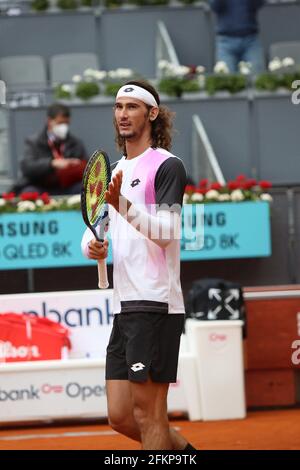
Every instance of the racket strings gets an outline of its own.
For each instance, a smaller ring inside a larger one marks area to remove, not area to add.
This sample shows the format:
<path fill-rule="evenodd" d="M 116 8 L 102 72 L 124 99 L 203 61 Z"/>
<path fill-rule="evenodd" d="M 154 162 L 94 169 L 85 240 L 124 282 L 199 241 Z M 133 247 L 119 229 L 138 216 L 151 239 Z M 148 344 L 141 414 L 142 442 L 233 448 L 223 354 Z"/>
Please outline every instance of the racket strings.
<path fill-rule="evenodd" d="M 101 156 L 99 155 L 98 159 L 96 159 L 91 166 L 86 182 L 86 202 L 87 214 L 89 221 L 92 225 L 96 223 L 97 219 L 100 217 L 103 206 L 105 202 L 105 192 L 107 188 L 108 182 L 108 177 L 109 177 L 106 165 L 101 161 Z"/>

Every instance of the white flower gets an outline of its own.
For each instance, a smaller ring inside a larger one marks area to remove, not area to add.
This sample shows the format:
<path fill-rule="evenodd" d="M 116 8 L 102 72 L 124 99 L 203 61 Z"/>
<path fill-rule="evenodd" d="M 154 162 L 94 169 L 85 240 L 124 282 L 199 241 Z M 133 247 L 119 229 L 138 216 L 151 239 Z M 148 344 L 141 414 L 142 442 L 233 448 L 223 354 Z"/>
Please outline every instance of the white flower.
<path fill-rule="evenodd" d="M 167 63 L 167 65 L 165 69 L 165 74 L 169 76 L 176 76 L 177 74 L 177 66 L 171 63 Z"/>
<path fill-rule="evenodd" d="M 260 199 L 264 201 L 271 202 L 273 201 L 273 199 L 271 195 L 267 193 L 263 193 L 260 195 Z"/>
<path fill-rule="evenodd" d="M 57 207 L 60 205 L 59 201 L 53 198 L 51 198 L 49 202 L 49 206 L 50 204 L 52 208 Z"/>
<path fill-rule="evenodd" d="M 68 206 L 72 206 L 78 204 L 80 204 L 81 200 L 81 195 L 79 194 L 77 194 L 72 196 L 67 199 L 67 204 Z"/>
<path fill-rule="evenodd" d="M 206 70 L 204 66 L 200 65 L 196 67 L 196 71 L 198 74 L 202 74 L 205 73 L 205 69 Z"/>
<path fill-rule="evenodd" d="M 6 203 L 5 199 L 1 198 L 0 199 L 0 207 L 2 207 L 6 205 Z"/>
<path fill-rule="evenodd" d="M 245 75 L 249 75 L 251 72 L 252 64 L 249 62 L 242 61 L 240 62 L 239 63 L 239 70 L 241 74 Z"/>
<path fill-rule="evenodd" d="M 116 71 L 112 70 L 108 72 L 108 77 L 112 79 L 118 78 L 118 75 Z"/>
<path fill-rule="evenodd" d="M 169 66 L 169 62 L 165 60 L 160 60 L 158 63 L 158 67 L 160 70 L 164 70 L 165 69 Z"/>
<path fill-rule="evenodd" d="M 43 207 L 43 212 L 46 211 L 52 211 L 50 210 L 55 209 L 59 208 L 60 204 L 59 200 L 58 200 L 51 198 L 48 204 L 45 204 Z"/>
<path fill-rule="evenodd" d="M 165 75 L 177 77 L 182 77 L 186 75 L 190 72 L 190 68 L 186 66 L 182 65 L 176 65 L 171 63 L 167 63 L 164 70 L 165 70 Z"/>
<path fill-rule="evenodd" d="M 92 69 L 86 69 L 84 72 L 84 76 L 87 81 L 98 80 L 102 80 L 107 77 L 107 72 L 105 71 L 98 70 Z"/>
<path fill-rule="evenodd" d="M 215 64 L 214 69 L 214 73 L 219 74 L 227 74 L 229 73 L 229 69 L 225 61 L 219 61 Z"/>
<path fill-rule="evenodd" d="M 40 207 L 44 206 L 44 202 L 40 199 L 38 199 L 35 204 L 36 204 L 36 207 Z"/>
<path fill-rule="evenodd" d="M 43 212 L 45 212 L 50 211 L 54 209 L 59 208 L 59 202 L 54 199 L 50 199 L 49 203 L 44 205 L 43 208 Z"/>
<path fill-rule="evenodd" d="M 190 68 L 186 66 L 182 65 L 176 66 L 173 65 L 171 68 L 172 72 L 173 70 L 174 75 L 181 77 L 186 75 L 190 72 Z"/>
<path fill-rule="evenodd" d="M 205 195 L 206 199 L 218 199 L 219 195 L 219 192 L 216 190 L 211 189 L 211 190 L 208 191 Z"/>
<path fill-rule="evenodd" d="M 66 92 L 70 92 L 68 93 L 72 92 L 72 86 L 67 84 L 63 84 L 61 87 L 61 90 Z"/>
<path fill-rule="evenodd" d="M 229 194 L 220 194 L 218 198 L 218 201 L 223 202 L 232 200 L 231 199 Z"/>
<path fill-rule="evenodd" d="M 97 80 L 102 80 L 106 78 L 107 74 L 107 72 L 105 71 L 98 70 L 94 72 L 94 75 Z"/>
<path fill-rule="evenodd" d="M 183 198 L 183 204 L 186 204 L 187 203 L 189 199 L 189 195 L 186 193 L 184 193 Z"/>
<path fill-rule="evenodd" d="M 294 66 L 295 64 L 295 60 L 291 57 L 287 57 L 282 60 L 282 65 L 283 67 L 287 67 Z"/>
<path fill-rule="evenodd" d="M 166 61 L 164 61 L 165 63 L 164 69 L 161 70 L 163 70 L 165 75 L 173 75 L 175 74 L 174 65 Z"/>
<path fill-rule="evenodd" d="M 115 72 L 116 72 L 118 78 L 123 79 L 129 78 L 133 75 L 133 71 L 131 69 L 127 68 L 117 68 Z"/>
<path fill-rule="evenodd" d="M 181 65 L 180 66 L 179 65 L 177 69 L 177 73 L 180 77 L 181 76 L 187 75 L 190 72 L 190 68 L 186 66 L 182 65 Z"/>
<path fill-rule="evenodd" d="M 271 61 L 269 63 L 268 68 L 270 72 L 273 72 L 280 69 L 282 67 L 282 63 L 280 59 L 277 57 L 276 57 Z"/>
<path fill-rule="evenodd" d="M 193 195 L 192 193 L 191 200 L 194 202 L 202 202 L 204 198 L 202 194 L 198 193 L 194 193 Z"/>
<path fill-rule="evenodd" d="M 82 81 L 82 77 L 79 75 L 75 75 L 72 77 L 72 81 L 75 83 L 80 83 L 78 82 Z"/>
<path fill-rule="evenodd" d="M 17 205 L 17 212 L 21 212 L 34 211 L 36 208 L 36 206 L 34 202 L 30 201 L 19 201 Z"/>
<path fill-rule="evenodd" d="M 95 72 L 97 72 L 96 70 L 89 68 L 85 70 L 83 74 L 85 76 L 83 77 L 90 78 L 88 77 L 92 78 L 95 78 Z"/>
<path fill-rule="evenodd" d="M 243 192 L 239 189 L 235 189 L 237 190 L 232 191 L 231 196 L 231 200 L 235 202 L 241 201 L 245 199 Z"/>

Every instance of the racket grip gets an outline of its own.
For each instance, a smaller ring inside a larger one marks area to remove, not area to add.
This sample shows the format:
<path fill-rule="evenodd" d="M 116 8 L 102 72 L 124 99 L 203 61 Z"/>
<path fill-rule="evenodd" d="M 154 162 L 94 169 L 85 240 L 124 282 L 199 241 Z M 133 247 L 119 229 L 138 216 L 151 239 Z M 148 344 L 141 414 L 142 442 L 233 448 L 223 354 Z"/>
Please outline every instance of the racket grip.
<path fill-rule="evenodd" d="M 107 269 L 106 260 L 104 259 L 102 259 L 98 261 L 98 287 L 101 289 L 105 289 L 109 286 L 107 274 Z"/>

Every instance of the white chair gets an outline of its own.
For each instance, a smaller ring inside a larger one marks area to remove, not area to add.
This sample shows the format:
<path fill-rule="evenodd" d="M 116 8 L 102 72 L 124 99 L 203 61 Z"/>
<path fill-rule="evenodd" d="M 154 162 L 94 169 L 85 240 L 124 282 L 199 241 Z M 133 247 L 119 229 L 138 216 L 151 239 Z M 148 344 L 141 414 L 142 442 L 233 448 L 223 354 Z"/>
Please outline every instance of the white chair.
<path fill-rule="evenodd" d="M 99 62 L 96 54 L 90 53 L 70 53 L 66 54 L 55 55 L 51 57 L 50 62 L 50 81 L 53 87 L 54 86 L 61 83 L 71 82 L 74 75 L 82 75 L 85 70 L 89 68 L 99 70 Z"/>
<path fill-rule="evenodd" d="M 0 77 L 5 83 L 9 91 L 15 91 L 13 90 L 23 91 L 46 88 L 47 84 L 46 72 L 46 68 L 44 60 L 41 56 L 36 56 L 26 55 L 24 56 L 14 56 L 2 58 L 0 60 Z"/>

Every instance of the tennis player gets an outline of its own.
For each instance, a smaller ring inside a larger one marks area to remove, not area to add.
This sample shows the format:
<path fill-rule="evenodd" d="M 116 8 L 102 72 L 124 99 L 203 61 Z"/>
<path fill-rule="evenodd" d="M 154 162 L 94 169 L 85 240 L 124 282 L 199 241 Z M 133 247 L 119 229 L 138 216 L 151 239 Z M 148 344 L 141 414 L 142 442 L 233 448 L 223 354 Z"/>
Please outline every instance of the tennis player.
<path fill-rule="evenodd" d="M 182 436 L 169 426 L 167 411 L 167 397 L 169 384 L 176 381 L 180 338 L 184 323 L 184 306 L 180 282 L 180 213 L 186 181 L 186 173 L 182 161 L 170 152 L 171 142 L 172 114 L 167 108 L 160 106 L 159 94 L 149 83 L 141 81 L 130 81 L 120 88 L 117 94 L 114 111 L 114 123 L 116 131 L 116 142 L 123 155 L 112 173 L 112 179 L 105 197 L 110 206 L 110 225 L 113 255 L 114 301 L 114 323 L 107 351 L 106 372 L 109 421 L 113 429 L 142 443 L 142 450 L 190 450 L 194 449 Z M 83 251 L 92 259 L 102 259 L 107 256 L 108 244 L 107 240 L 102 244 L 91 238 L 89 229 L 82 240 Z"/>

